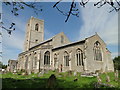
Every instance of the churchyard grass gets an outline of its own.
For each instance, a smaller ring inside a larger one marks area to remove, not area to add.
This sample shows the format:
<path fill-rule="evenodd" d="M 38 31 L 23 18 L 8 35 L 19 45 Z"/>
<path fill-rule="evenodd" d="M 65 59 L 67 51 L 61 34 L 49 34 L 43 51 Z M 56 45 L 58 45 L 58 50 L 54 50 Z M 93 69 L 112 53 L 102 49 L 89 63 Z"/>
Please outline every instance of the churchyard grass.
<path fill-rule="evenodd" d="M 56 80 L 56 84 L 55 88 L 94 88 L 94 85 L 93 85 L 96 81 L 97 83 L 97 78 L 95 77 L 81 77 L 80 73 L 79 72 L 76 76 L 72 75 L 68 75 L 68 72 L 58 73 L 51 71 L 49 71 L 49 72 L 42 75 L 43 76 L 38 77 L 38 72 L 37 74 L 33 74 L 33 73 L 30 75 L 22 75 L 14 74 L 10 73 L 2 74 L 2 88 L 46 88 L 46 85 L 47 81 L 51 74 L 55 74 L 56 78 L 57 78 Z M 102 83 L 110 84 L 116 87 L 113 88 L 120 88 L 120 86 L 118 86 L 118 82 L 114 80 L 114 73 L 112 72 L 113 73 L 108 73 L 106 74 L 110 76 L 110 82 L 106 82 L 106 75 L 105 73 L 100 75 L 101 80 L 102 78 Z M 76 82 L 75 80 L 76 78 Z"/>

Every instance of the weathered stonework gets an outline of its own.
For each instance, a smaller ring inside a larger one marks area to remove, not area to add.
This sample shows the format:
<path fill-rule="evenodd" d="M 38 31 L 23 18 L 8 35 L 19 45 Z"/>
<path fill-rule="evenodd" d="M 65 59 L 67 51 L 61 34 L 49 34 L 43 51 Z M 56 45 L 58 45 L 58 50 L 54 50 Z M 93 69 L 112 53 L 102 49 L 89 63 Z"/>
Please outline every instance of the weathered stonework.
<path fill-rule="evenodd" d="M 11 72 L 15 72 L 13 71 L 17 70 L 17 65 L 18 61 L 16 60 L 9 60 L 8 62 L 7 71 Z"/>
<path fill-rule="evenodd" d="M 100 38 L 98 34 L 96 34 L 81 41 L 75 42 L 70 42 L 69 40 L 63 32 L 60 33 L 47 40 L 44 41 L 44 21 L 42 20 L 37 19 L 33 17 L 29 20 L 29 21 L 27 25 L 29 24 L 29 26 L 27 26 L 25 43 L 25 47 L 24 52 L 20 53 L 18 57 L 18 60 L 17 69 L 21 70 L 22 69 L 23 69 L 29 72 L 36 72 L 34 73 L 40 72 L 40 71 L 45 69 L 48 70 L 53 70 L 57 69 L 60 71 L 64 72 L 69 70 L 73 70 L 79 72 L 97 72 L 95 71 L 100 70 L 103 72 L 114 71 L 113 61 L 112 61 L 110 52 L 106 47 L 106 45 L 104 41 Z M 97 48 L 98 47 L 99 51 L 94 52 L 94 49 L 95 45 L 99 45 L 95 47 Z M 37 32 L 35 29 L 35 26 L 37 23 L 39 28 Z M 39 40 L 37 42 L 33 42 L 37 39 Z M 95 44 L 97 42 L 100 44 Z M 40 27 L 40 26 L 42 26 L 41 30 Z M 96 57 L 97 59 L 94 58 Z"/>

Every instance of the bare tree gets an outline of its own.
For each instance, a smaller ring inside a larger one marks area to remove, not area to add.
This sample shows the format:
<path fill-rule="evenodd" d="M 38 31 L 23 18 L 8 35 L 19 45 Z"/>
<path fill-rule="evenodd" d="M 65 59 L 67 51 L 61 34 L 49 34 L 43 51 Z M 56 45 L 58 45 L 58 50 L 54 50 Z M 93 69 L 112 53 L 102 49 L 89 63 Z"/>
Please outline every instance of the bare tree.
<path fill-rule="evenodd" d="M 66 18 L 65 22 L 67 22 L 70 16 L 71 15 L 79 17 L 78 13 L 79 15 L 79 10 L 76 6 L 77 3 L 79 3 L 79 5 L 85 8 L 86 4 L 91 1 L 89 0 L 80 0 L 80 2 L 75 2 L 75 0 L 72 0 L 70 8 L 68 11 L 69 12 L 65 12 L 60 9 L 59 10 L 58 4 L 64 0 L 60 0 L 54 4 L 53 7 L 54 8 L 55 8 L 61 13 L 66 16 Z M 108 11 L 111 12 L 115 10 L 117 13 L 120 9 L 120 1 L 116 0 L 112 1 L 114 0 L 98 0 L 98 1 L 93 3 L 94 6 L 98 6 L 96 7 L 99 8 L 105 5 L 110 5 L 108 6 L 112 7 L 112 10 Z"/>
<path fill-rule="evenodd" d="M 28 3 L 26 2 L 20 1 L 22 2 L 3 2 L 3 4 L 5 4 L 7 6 L 12 6 L 11 12 L 14 16 L 18 16 L 19 15 L 19 11 L 24 10 L 24 9 L 26 6 L 32 9 L 33 9 L 34 13 L 38 14 L 39 11 L 42 11 L 42 9 L 39 5 L 38 7 L 35 2 Z M 4 26 L 4 22 L 0 22 L 0 27 L 8 32 L 8 33 L 10 36 L 13 30 L 14 32 L 15 28 L 15 22 L 11 22 L 10 26 L 8 27 L 10 28 L 6 28 L 6 26 Z M 1 20 L 2 13 L 0 13 L 0 18 Z"/>
<path fill-rule="evenodd" d="M 81 0 L 78 2 L 75 1 L 77 0 L 71 0 L 70 9 L 69 7 L 67 12 L 65 12 L 59 8 L 58 4 L 59 5 L 63 0 L 58 0 L 53 6 L 53 8 L 55 8 L 61 13 L 65 16 L 66 16 L 65 22 L 67 22 L 71 15 L 78 17 L 79 17 L 79 8 L 76 6 L 79 5 L 85 8 L 87 3 L 91 1 L 89 0 Z M 34 13 L 36 13 L 37 16 L 39 12 L 43 11 L 42 7 L 41 6 L 37 6 L 36 3 L 37 2 L 29 2 L 31 3 L 24 2 L 21 0 L 17 0 L 20 2 L 3 2 L 3 4 L 5 4 L 7 6 L 12 6 L 11 12 L 14 16 L 18 16 L 19 15 L 19 11 L 25 10 L 24 9 L 26 6 L 32 9 L 33 9 Z M 108 12 L 116 11 L 117 13 L 120 9 L 120 1 L 118 0 L 98 0 L 98 1 L 93 3 L 93 5 L 97 7 L 98 8 L 99 8 L 105 5 L 108 5 L 113 8 Z M 3 26 L 3 22 L 0 22 L 0 27 L 7 31 L 9 35 L 10 34 L 11 36 L 11 32 L 15 30 L 15 22 L 13 22 L 11 23 L 9 28 L 5 28 L 7 27 Z M 1 18 L 1 14 L 2 14 L 1 12 L 0 16 Z"/>

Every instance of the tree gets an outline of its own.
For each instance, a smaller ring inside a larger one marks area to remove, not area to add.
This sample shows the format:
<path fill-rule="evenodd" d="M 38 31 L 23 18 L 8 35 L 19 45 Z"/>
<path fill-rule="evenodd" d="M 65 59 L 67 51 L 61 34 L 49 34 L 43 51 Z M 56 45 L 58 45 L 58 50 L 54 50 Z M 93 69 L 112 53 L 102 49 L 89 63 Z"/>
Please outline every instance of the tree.
<path fill-rule="evenodd" d="M 80 2 L 75 2 L 77 0 L 70 0 L 72 1 L 71 4 L 70 8 L 68 12 L 63 12 L 63 11 L 59 9 L 58 4 L 62 1 L 64 0 L 60 0 L 52 7 L 55 8 L 61 13 L 66 16 L 66 18 L 65 22 L 67 22 L 70 16 L 71 15 L 79 17 L 78 13 L 79 15 L 79 10 L 78 12 L 79 9 L 77 7 L 77 3 L 79 3 L 80 6 L 85 7 L 86 5 L 90 0 L 80 0 Z M 105 5 L 108 5 L 113 8 L 108 12 L 111 12 L 115 10 L 117 13 L 120 9 L 120 1 L 114 0 L 98 0 L 97 2 L 92 5 L 97 6 L 97 8 L 99 8 Z"/>
<path fill-rule="evenodd" d="M 7 68 L 7 65 L 3 65 L 3 64 L 0 60 L 0 68 L 5 69 Z"/>
<path fill-rule="evenodd" d="M 115 70 L 120 70 L 120 56 L 119 56 L 117 57 L 116 57 L 113 59 L 114 65 Z"/>
<path fill-rule="evenodd" d="M 80 0 L 79 2 L 75 2 L 78 0 L 71 0 L 71 4 L 69 9 L 68 7 L 68 12 L 65 12 L 60 9 L 59 10 L 58 4 L 59 4 L 63 1 L 65 0 L 57 0 L 59 1 L 54 3 L 56 4 L 53 5 L 53 8 L 55 8 L 61 13 L 65 16 L 66 16 L 66 18 L 65 22 L 67 22 L 71 15 L 78 17 L 79 17 L 79 8 L 77 6 L 78 4 L 83 7 L 85 8 L 87 3 L 91 1 L 89 0 Z M 3 4 L 5 4 L 7 6 L 11 6 L 13 7 L 11 11 L 11 12 L 14 16 L 18 16 L 19 15 L 18 11 L 23 10 L 24 10 L 25 6 L 26 6 L 34 10 L 35 13 L 37 14 L 44 9 L 41 8 L 41 6 L 38 7 L 35 2 L 28 3 L 21 0 L 18 0 L 18 2 L 3 2 Z M 118 0 L 98 0 L 96 3 L 95 1 L 93 5 L 98 7 L 96 8 L 99 8 L 105 5 L 108 5 L 113 8 L 108 12 L 116 11 L 117 13 L 120 9 L 120 1 Z M 15 30 L 14 26 L 15 24 L 15 22 L 12 22 L 9 28 L 5 28 L 7 27 L 3 26 L 3 22 L 0 22 L 1 25 L 0 26 L 2 28 L 8 32 L 8 34 L 12 35 L 11 34 L 11 32 Z M 1 17 L 1 13 L 0 15 Z"/>

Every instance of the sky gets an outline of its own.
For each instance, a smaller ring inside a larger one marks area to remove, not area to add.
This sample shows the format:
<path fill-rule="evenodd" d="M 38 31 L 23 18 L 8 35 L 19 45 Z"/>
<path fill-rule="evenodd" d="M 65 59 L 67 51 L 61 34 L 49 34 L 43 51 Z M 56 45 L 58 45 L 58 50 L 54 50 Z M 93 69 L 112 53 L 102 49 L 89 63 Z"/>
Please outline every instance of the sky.
<path fill-rule="evenodd" d="M 13 31 L 11 36 L 7 34 L 8 33 L 4 30 L 3 29 L 2 45 L 2 49 L 3 53 L 2 62 L 5 64 L 7 64 L 9 59 L 14 59 L 15 61 L 18 57 L 18 54 L 22 52 L 23 51 L 23 47 L 25 36 L 26 24 L 29 19 L 31 16 L 44 20 L 44 29 L 45 33 L 44 34 L 44 38 L 45 40 L 61 32 L 64 32 L 65 34 L 70 40 L 72 42 L 78 41 L 95 34 L 96 31 L 100 37 L 104 40 L 107 45 L 107 48 L 111 51 L 112 55 L 112 59 L 113 58 L 119 54 L 118 51 L 118 13 L 114 11 L 110 13 L 109 14 L 110 8 L 109 6 L 105 6 L 101 8 L 97 9 L 99 8 L 93 6 L 93 3 L 88 3 L 85 8 L 78 6 L 79 10 L 79 17 L 71 16 L 70 17 L 68 21 L 68 22 L 65 23 L 66 16 L 63 15 L 58 11 L 54 8 L 51 7 L 56 3 L 54 2 L 39 2 L 35 4 L 38 5 L 44 10 L 41 13 L 40 11 L 38 15 L 36 15 L 33 10 L 27 7 L 26 6 L 24 10 L 20 10 L 18 13 L 20 14 L 17 17 L 12 14 L 11 11 L 12 6 L 7 6 L 4 4 L 2 4 L 2 13 L 3 13 L 2 17 L 3 25 L 8 28 L 10 27 L 11 22 L 15 22 L 16 25 L 15 26 L 16 30 L 14 32 Z M 64 11 L 68 11 L 69 10 L 70 2 L 63 2 L 59 4 L 59 8 Z"/>

